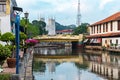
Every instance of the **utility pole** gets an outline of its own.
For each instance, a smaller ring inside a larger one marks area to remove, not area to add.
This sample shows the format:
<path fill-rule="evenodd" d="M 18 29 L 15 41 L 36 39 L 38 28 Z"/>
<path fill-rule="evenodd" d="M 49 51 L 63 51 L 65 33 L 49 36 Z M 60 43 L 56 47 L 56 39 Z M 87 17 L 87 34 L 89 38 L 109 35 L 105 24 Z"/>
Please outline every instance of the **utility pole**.
<path fill-rule="evenodd" d="M 81 20 L 80 7 L 80 0 L 78 0 L 78 6 L 77 10 L 78 8 L 77 17 L 77 26 L 80 26 L 81 24 Z"/>

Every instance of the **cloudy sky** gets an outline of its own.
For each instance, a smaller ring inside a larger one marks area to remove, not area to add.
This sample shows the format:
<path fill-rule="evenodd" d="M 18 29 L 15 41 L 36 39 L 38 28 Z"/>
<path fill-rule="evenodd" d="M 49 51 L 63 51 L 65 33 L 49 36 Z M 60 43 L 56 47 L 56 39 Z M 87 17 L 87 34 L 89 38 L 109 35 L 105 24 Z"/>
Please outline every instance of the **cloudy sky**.
<path fill-rule="evenodd" d="M 77 14 L 77 4 L 78 0 L 16 0 L 18 5 L 18 7 L 22 7 L 24 12 L 26 12 L 26 11 L 30 13 L 29 17 L 30 21 L 37 19 L 39 18 L 37 17 L 41 17 L 40 16 L 45 18 L 47 23 L 48 18 L 54 17 L 58 23 L 59 22 L 60 24 L 67 25 L 72 24 L 76 24 Z M 91 24 L 95 22 L 103 19 L 119 11 L 120 11 L 120 0 L 82 0 L 80 1 L 81 7 L 80 5 L 81 9 L 81 23 L 86 22 Z M 24 14 L 20 15 L 23 16 L 23 15 Z"/>

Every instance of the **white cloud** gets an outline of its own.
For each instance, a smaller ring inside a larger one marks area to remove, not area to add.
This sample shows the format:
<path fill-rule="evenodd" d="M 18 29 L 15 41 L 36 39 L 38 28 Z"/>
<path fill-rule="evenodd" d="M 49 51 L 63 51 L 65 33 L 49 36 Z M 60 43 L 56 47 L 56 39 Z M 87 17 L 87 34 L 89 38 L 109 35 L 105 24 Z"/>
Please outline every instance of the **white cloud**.
<path fill-rule="evenodd" d="M 79 0 L 16 0 L 19 7 L 22 7 L 24 12 L 27 11 L 30 13 L 29 19 L 30 17 L 31 21 L 37 18 L 38 16 L 38 14 L 43 15 L 45 16 L 43 17 L 48 17 L 55 16 L 58 21 L 63 23 L 68 24 L 72 22 L 72 23 L 76 23 L 76 22 L 75 18 L 76 20 L 77 11 L 77 7 L 78 3 L 76 2 Z M 81 0 L 81 11 L 84 15 L 84 13 L 90 13 L 88 12 L 92 10 L 92 9 L 88 2 L 83 0 L 82 2 Z M 46 4 L 44 8 L 44 4 L 41 3 L 47 3 L 47 6 Z M 61 15 L 63 16 L 60 16 Z"/>
<path fill-rule="evenodd" d="M 99 7 L 100 9 L 104 9 L 105 5 L 115 0 L 101 0 Z"/>

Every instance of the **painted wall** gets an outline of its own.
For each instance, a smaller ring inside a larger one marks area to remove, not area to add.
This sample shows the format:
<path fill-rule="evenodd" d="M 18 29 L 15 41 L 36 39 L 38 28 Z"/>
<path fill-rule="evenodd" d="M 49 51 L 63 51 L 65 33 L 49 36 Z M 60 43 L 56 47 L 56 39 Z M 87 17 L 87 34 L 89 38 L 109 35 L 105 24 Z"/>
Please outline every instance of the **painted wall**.
<path fill-rule="evenodd" d="M 95 26 L 95 33 L 93 33 L 92 32 L 92 28 L 93 28 L 93 32 L 94 32 L 94 30 L 93 26 L 90 27 L 90 35 L 103 34 L 107 33 L 116 32 L 120 32 L 120 31 L 118 31 L 118 22 L 117 21 L 113 21 L 112 23 L 113 27 L 112 30 L 113 28 L 112 32 L 110 28 L 111 28 L 111 22 L 108 22 L 108 32 L 106 32 L 106 27 L 105 29 L 104 28 L 105 32 L 103 32 L 103 23 L 102 25 L 101 23 L 101 34 L 100 31 L 99 32 L 98 30 L 98 33 L 97 32 L 97 26 Z M 99 27 L 100 27 L 100 25 L 98 25 L 98 29 L 99 31 L 100 29 Z M 105 28 L 106 26 L 107 25 L 104 26 Z"/>
<path fill-rule="evenodd" d="M 115 44 L 116 44 L 116 40 L 118 40 L 118 44 L 120 44 L 120 37 L 112 37 L 110 38 L 102 38 L 102 46 L 106 45 L 105 44 L 105 40 L 107 40 L 107 44 L 110 45 L 110 40 L 112 40 L 112 43 Z"/>
<path fill-rule="evenodd" d="M 4 16 L 0 16 L 0 28 L 1 34 L 8 32 L 11 32 L 11 28 L 10 19 L 10 15 L 6 15 Z"/>

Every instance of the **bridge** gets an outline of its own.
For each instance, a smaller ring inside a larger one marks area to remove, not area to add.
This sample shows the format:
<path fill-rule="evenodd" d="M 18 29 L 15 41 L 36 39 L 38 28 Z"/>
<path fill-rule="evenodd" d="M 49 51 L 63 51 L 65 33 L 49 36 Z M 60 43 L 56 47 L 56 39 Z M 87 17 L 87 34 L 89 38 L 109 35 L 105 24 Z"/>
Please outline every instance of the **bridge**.
<path fill-rule="evenodd" d="M 78 42 L 82 41 L 83 37 L 82 33 L 81 35 L 67 35 L 63 34 L 65 35 L 51 35 L 53 36 L 49 35 L 45 35 L 34 37 L 34 39 L 36 39 L 40 41 L 41 42 Z"/>

